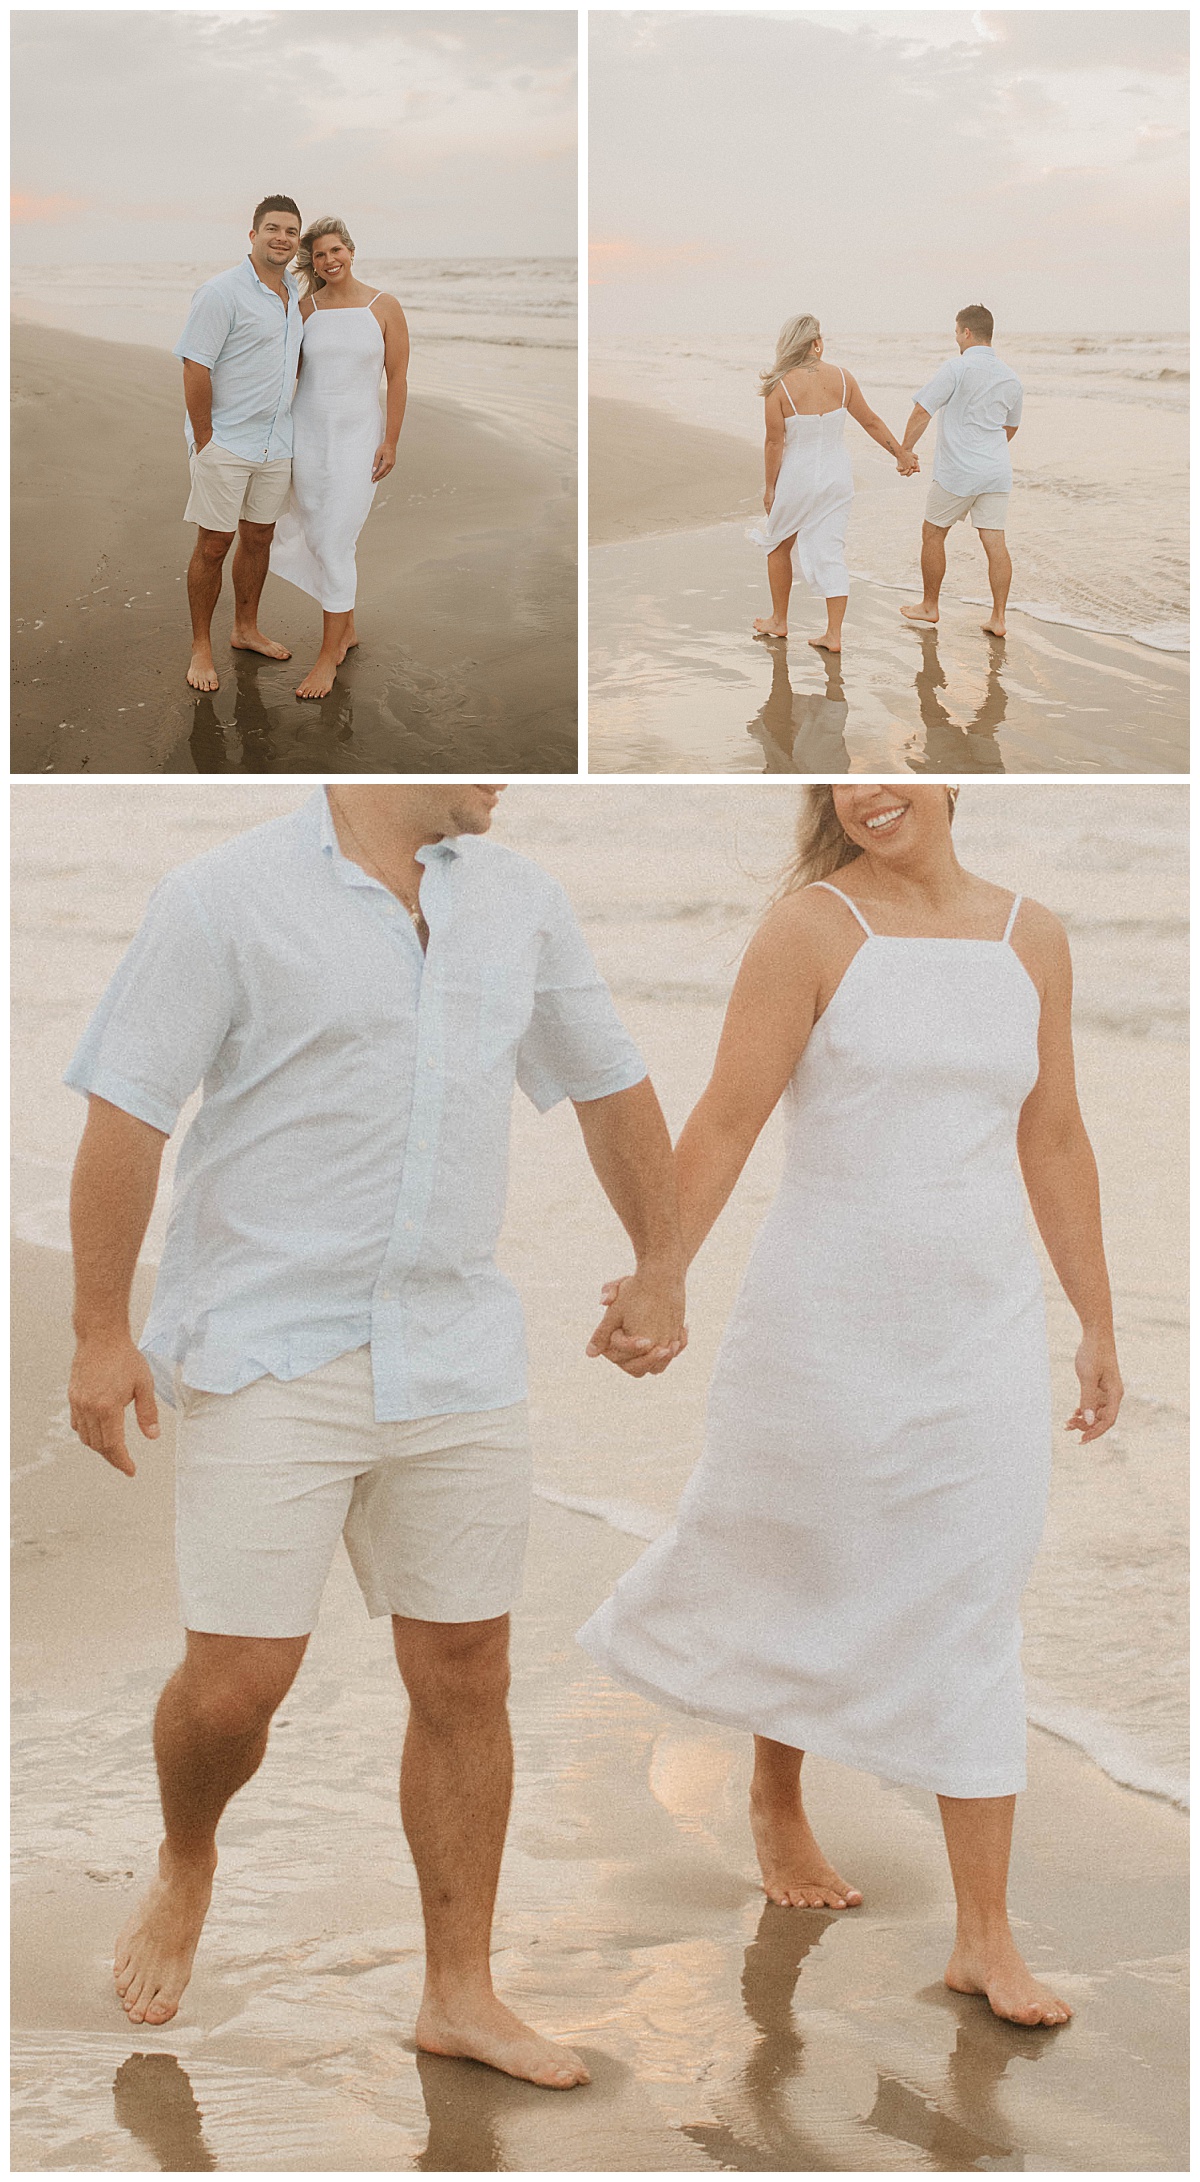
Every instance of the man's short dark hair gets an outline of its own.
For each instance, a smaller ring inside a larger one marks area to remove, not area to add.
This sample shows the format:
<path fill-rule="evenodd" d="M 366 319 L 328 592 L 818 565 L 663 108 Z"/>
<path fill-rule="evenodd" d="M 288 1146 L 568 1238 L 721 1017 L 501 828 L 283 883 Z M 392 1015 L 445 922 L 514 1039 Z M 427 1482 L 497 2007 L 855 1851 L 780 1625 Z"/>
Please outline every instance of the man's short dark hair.
<path fill-rule="evenodd" d="M 290 197 L 282 195 L 273 195 L 264 198 L 255 208 L 252 224 L 253 230 L 257 231 L 264 215 L 271 211 L 282 211 L 294 214 L 298 222 L 303 225 L 299 208 Z"/>
<path fill-rule="evenodd" d="M 970 305 L 958 312 L 956 323 L 985 343 L 990 344 L 993 336 L 994 322 L 992 313 L 984 305 Z"/>

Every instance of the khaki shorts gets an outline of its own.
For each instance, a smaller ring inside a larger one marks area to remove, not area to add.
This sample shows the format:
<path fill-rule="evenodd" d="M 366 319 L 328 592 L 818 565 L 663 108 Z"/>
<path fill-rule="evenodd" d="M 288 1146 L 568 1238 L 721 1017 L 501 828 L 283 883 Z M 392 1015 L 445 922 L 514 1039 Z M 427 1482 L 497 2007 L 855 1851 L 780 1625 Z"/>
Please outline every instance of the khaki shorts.
<path fill-rule="evenodd" d="M 289 491 L 291 476 L 291 457 L 256 463 L 227 451 L 210 439 L 201 451 L 190 456 L 191 488 L 183 519 L 222 534 L 236 532 L 239 521 L 273 525 L 281 513 Z"/>
<path fill-rule="evenodd" d="M 176 1550 L 184 1623 L 192 1631 L 253 1637 L 295 1637 L 311 1632 L 339 1537 L 343 1538 L 370 1616 L 399 1615 L 441 1623 L 488 1620 L 507 1613 L 520 1591 L 531 1498 L 531 1456 L 525 1403 L 490 1411 L 390 1423 L 375 1422 L 370 1348 L 363 1347 L 291 1382 L 264 1376 L 232 1395 L 195 1390 L 177 1379 Z"/>
<path fill-rule="evenodd" d="M 977 530 L 992 529 L 1003 531 L 1006 526 L 1009 492 L 984 492 L 972 495 L 953 495 L 935 481 L 931 482 L 924 519 L 935 527 L 947 529 L 970 513 L 972 523 Z"/>

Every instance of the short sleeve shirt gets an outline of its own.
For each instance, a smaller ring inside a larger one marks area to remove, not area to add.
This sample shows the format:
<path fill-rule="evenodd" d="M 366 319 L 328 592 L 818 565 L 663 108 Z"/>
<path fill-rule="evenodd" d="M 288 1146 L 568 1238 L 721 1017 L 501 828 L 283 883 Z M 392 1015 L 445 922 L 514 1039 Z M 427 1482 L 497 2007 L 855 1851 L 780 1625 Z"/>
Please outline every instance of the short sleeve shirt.
<path fill-rule="evenodd" d="M 184 330 L 173 352 L 177 357 L 205 365 L 211 370 L 213 439 L 217 446 L 256 463 L 289 458 L 292 452 L 291 404 L 295 389 L 302 333 L 299 291 L 290 273 L 283 276 L 289 299 L 286 310 L 280 296 L 258 279 L 248 256 L 242 264 L 209 280 L 195 293 Z M 184 426 L 189 451 L 194 451 L 194 434 L 189 416 Z"/>
<path fill-rule="evenodd" d="M 290 1380 L 369 1342 L 380 1421 L 501 1408 L 525 1396 L 524 1332 L 519 1298 L 493 1260 L 505 1202 L 510 1111 L 514 1083 L 543 1111 L 565 1097 L 590 1102 L 642 1081 L 646 1067 L 620 1022 L 561 887 L 532 862 L 482 838 L 447 840 L 420 851 L 427 954 L 397 899 L 340 852 L 323 788 L 296 815 L 250 832 L 166 876 L 71 1061 L 65 1080 L 170 1134 L 186 1099 L 202 1084 L 203 1097 L 179 1152 L 169 1229 L 142 1345 L 168 1402 L 176 1366 L 190 1386 L 229 1393 L 266 1374 Z"/>
<path fill-rule="evenodd" d="M 1005 427 L 1020 424 L 1023 396 L 1020 380 L 988 347 L 975 345 L 943 364 L 913 400 L 939 421 L 933 473 L 934 480 L 955 495 L 1011 490 L 1012 469 Z"/>

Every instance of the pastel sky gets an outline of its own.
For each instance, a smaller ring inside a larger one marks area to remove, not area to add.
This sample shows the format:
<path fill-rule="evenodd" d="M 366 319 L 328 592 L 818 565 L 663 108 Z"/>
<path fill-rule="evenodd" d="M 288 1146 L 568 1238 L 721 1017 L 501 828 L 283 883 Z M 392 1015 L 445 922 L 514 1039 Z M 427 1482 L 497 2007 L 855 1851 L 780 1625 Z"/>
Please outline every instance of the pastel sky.
<path fill-rule="evenodd" d="M 1002 327 L 1021 332 L 1182 331 L 1187 326 L 1187 11 L 944 12 L 828 10 L 800 13 L 598 13 L 591 16 L 590 107 L 591 326 L 594 338 L 636 342 L 638 335 L 772 334 L 785 316 L 808 309 L 845 333 L 940 330 L 966 301 L 986 301 Z"/>
<path fill-rule="evenodd" d="M 278 191 L 294 197 L 306 219 L 335 211 L 347 220 L 364 257 L 576 254 L 576 17 L 573 12 L 22 11 L 12 14 L 14 262 L 232 261 L 241 253 L 256 200 Z"/>

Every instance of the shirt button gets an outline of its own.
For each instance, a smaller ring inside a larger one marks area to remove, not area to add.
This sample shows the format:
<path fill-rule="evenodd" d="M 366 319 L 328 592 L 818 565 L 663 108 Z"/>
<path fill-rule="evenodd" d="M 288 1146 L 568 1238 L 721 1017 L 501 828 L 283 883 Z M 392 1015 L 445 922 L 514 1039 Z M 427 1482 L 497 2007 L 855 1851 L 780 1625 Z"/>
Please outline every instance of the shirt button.
<path fill-rule="evenodd" d="M 421 1139 L 418 1143 L 418 1148 L 423 1151 L 427 1149 L 427 1140 Z"/>
<path fill-rule="evenodd" d="M 434 1059 L 431 1058 L 427 1060 L 427 1068 L 432 1071 L 436 1068 L 436 1063 Z"/>
<path fill-rule="evenodd" d="M 412 1220 L 406 1220 L 404 1224 L 406 1232 L 412 1232 L 414 1224 Z"/>

